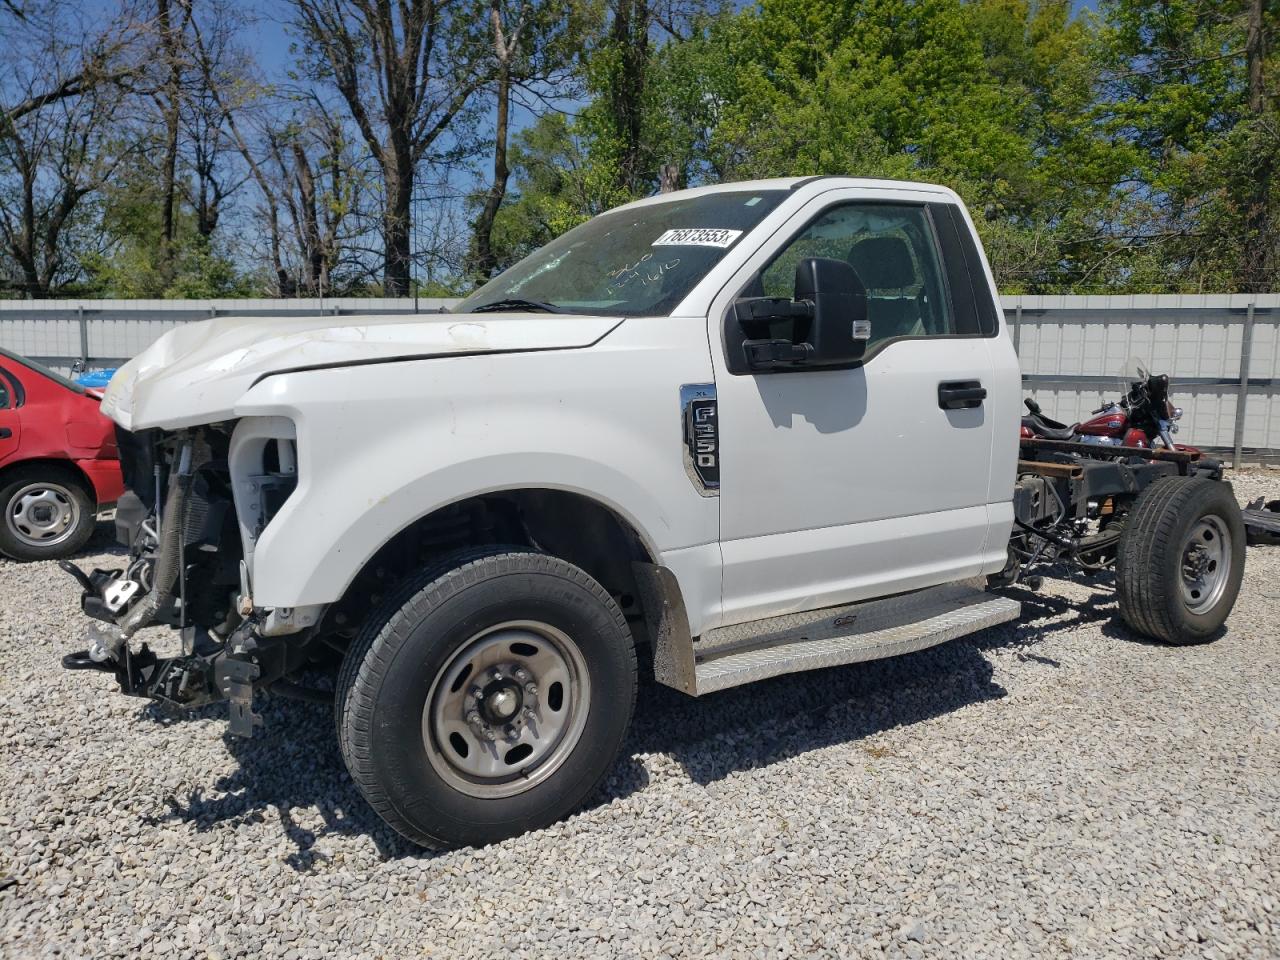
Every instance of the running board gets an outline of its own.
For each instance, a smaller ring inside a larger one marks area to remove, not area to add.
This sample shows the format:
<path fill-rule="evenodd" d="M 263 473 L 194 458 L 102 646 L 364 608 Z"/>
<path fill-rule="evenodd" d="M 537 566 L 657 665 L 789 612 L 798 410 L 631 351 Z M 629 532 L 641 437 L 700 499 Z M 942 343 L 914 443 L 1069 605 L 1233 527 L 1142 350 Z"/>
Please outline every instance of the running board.
<path fill-rule="evenodd" d="M 693 673 L 690 693 L 700 695 L 780 675 L 895 656 L 921 650 L 1019 617 L 1020 603 L 964 584 L 950 584 L 893 597 L 715 629 L 693 644 Z"/>

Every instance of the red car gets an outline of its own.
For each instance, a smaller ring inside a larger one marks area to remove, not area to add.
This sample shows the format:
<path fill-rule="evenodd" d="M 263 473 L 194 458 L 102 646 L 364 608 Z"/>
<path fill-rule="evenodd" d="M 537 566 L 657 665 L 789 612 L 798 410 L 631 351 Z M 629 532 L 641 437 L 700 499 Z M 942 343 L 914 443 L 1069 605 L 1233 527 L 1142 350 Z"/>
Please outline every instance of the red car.
<path fill-rule="evenodd" d="M 91 391 L 34 362 L 0 349 L 0 511 L 0 552 L 18 561 L 66 557 L 81 548 L 92 534 L 99 509 L 116 501 L 124 490 L 113 423 L 99 412 L 100 392 Z"/>

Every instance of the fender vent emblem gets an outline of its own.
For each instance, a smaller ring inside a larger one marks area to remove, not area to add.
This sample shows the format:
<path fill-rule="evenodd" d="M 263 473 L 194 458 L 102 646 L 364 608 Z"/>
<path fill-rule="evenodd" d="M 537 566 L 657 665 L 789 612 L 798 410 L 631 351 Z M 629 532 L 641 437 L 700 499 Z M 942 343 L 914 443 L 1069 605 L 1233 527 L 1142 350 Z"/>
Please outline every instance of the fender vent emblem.
<path fill-rule="evenodd" d="M 680 391 L 685 470 L 701 496 L 718 496 L 720 481 L 717 398 L 715 384 L 687 384 L 681 386 Z"/>

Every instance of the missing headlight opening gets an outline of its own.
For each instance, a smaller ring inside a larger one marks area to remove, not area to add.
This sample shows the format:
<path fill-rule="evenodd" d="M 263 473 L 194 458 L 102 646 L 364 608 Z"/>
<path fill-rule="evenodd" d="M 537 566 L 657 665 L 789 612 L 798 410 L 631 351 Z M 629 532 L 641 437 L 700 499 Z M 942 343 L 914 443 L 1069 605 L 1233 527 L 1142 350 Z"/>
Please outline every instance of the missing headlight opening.
<path fill-rule="evenodd" d="M 81 582 L 83 611 L 103 623 L 91 628 L 86 649 L 62 658 L 65 667 L 114 673 L 124 693 L 151 698 L 173 707 L 190 708 L 221 700 L 230 701 L 230 733 L 249 737 L 258 723 L 252 705 L 254 690 L 314 700 L 333 696 L 298 682 L 303 668 L 332 673 L 366 617 L 397 585 L 438 556 L 467 545 L 556 543 L 557 529 L 576 522 L 570 503 L 558 494 L 478 497 L 437 510 L 401 531 L 372 556 L 337 602 L 314 606 L 270 607 L 253 600 L 257 555 L 297 491 L 300 469 L 295 425 L 285 417 L 257 417 L 223 422 L 188 430 L 119 432 L 122 466 L 131 490 L 117 507 L 117 538 L 130 549 L 125 569 L 83 572 L 67 561 L 62 565 Z M 176 657 L 160 658 L 135 634 L 146 626 L 167 625 L 182 632 L 182 654 Z M 605 578 L 622 583 L 629 568 L 625 562 Z M 556 518 L 526 526 L 525 512 Z"/>
<path fill-rule="evenodd" d="M 253 682 L 266 668 L 281 676 L 294 659 L 263 650 L 257 628 L 270 614 L 251 608 L 241 613 L 241 600 L 250 594 L 253 548 L 297 486 L 297 454 L 293 424 L 282 418 L 251 418 L 176 432 L 145 431 L 134 434 L 120 430 L 119 447 L 130 490 L 117 505 L 116 538 L 130 550 L 124 570 L 97 569 L 87 574 L 67 562 L 63 564 L 83 585 L 82 607 L 86 613 L 108 625 L 92 629 L 88 649 L 64 658 L 66 667 L 114 672 L 125 692 L 188 708 L 222 698 L 233 700 L 233 724 L 241 732 L 250 732 L 254 718 L 248 708 Z M 130 643 L 141 628 L 164 624 L 182 631 L 182 655 L 159 659 L 145 643 Z M 273 625 L 282 632 L 297 632 L 277 617 Z"/>

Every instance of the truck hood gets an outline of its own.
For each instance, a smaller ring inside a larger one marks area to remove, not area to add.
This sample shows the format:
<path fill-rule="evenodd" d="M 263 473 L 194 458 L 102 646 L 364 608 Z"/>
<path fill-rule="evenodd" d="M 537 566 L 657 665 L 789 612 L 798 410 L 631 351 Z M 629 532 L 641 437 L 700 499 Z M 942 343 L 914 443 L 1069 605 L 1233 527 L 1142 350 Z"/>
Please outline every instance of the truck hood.
<path fill-rule="evenodd" d="M 258 380 L 276 373 L 356 364 L 493 353 L 582 348 L 597 342 L 622 322 L 620 318 L 536 313 L 489 313 L 341 317 L 323 316 L 277 318 L 226 317 L 185 324 L 170 331 L 117 371 L 106 390 L 101 411 L 126 429 L 176 428 L 232 418 L 239 398 Z"/>

